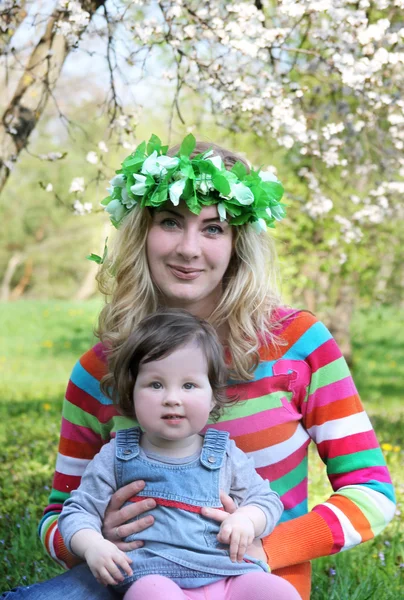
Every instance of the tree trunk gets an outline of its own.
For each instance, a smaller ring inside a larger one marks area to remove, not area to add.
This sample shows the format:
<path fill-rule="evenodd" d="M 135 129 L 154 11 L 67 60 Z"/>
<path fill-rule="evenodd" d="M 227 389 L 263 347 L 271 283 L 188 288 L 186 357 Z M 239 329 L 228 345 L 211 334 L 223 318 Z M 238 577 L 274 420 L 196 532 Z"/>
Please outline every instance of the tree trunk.
<path fill-rule="evenodd" d="M 341 282 L 338 299 L 336 305 L 329 318 L 327 324 L 331 332 L 335 338 L 343 354 L 349 365 L 352 365 L 352 348 L 350 330 L 350 326 L 355 303 L 355 297 L 353 288 L 351 284 L 347 282 Z"/>
<path fill-rule="evenodd" d="M 3 279 L 1 287 L 0 298 L 1 301 L 6 302 L 9 300 L 10 292 L 10 284 L 13 276 L 17 268 L 21 263 L 24 258 L 23 254 L 19 252 L 12 254 L 9 260 Z"/>
<path fill-rule="evenodd" d="M 74 300 L 86 300 L 90 298 L 95 292 L 97 288 L 96 283 L 96 275 L 99 268 L 98 264 L 93 262 L 89 262 L 89 266 L 86 274 L 80 286 L 75 295 Z"/>
<path fill-rule="evenodd" d="M 70 49 L 65 37 L 60 33 L 56 26 L 58 22 L 69 22 L 69 13 L 60 9 L 56 9 L 48 20 L 45 32 L 34 49 L 28 61 L 25 71 L 20 80 L 12 100 L 3 115 L 0 124 L 0 194 L 22 149 L 26 147 L 30 135 L 41 117 L 51 93 L 59 77 L 62 67 Z M 90 20 L 98 7 L 104 4 L 106 0 L 81 0 L 81 7 L 90 14 Z M 81 37 L 88 25 L 84 23 L 77 32 L 77 38 Z"/>
<path fill-rule="evenodd" d="M 23 275 L 17 285 L 15 286 L 10 294 L 9 299 L 12 301 L 18 300 L 17 299 L 22 296 L 31 279 L 33 270 L 33 262 L 32 258 L 28 258 L 27 262 L 26 262 Z"/>

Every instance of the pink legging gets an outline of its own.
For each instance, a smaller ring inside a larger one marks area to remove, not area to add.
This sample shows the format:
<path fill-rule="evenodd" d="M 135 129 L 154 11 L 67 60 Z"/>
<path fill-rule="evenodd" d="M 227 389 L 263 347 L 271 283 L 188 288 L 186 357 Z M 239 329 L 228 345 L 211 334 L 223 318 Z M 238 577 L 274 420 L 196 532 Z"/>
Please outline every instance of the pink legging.
<path fill-rule="evenodd" d="M 182 589 L 169 578 L 158 575 L 149 575 L 139 579 L 131 586 L 124 596 L 124 600 L 301 600 L 300 596 L 293 586 L 285 580 L 277 576 L 262 572 L 255 572 L 239 576 L 229 577 L 209 585 L 191 589 Z"/>

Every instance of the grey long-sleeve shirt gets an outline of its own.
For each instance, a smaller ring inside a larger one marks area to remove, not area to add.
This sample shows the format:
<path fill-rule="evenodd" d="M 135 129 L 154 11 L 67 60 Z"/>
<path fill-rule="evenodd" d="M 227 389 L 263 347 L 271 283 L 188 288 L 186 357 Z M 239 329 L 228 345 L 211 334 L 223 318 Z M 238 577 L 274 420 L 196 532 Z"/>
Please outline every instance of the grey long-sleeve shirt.
<path fill-rule="evenodd" d="M 112 495 L 117 489 L 117 483 L 115 471 L 115 440 L 113 439 L 102 448 L 85 470 L 79 488 L 73 491 L 70 497 L 65 503 L 58 522 L 60 531 L 67 547 L 71 551 L 70 541 L 73 535 L 81 529 L 93 529 L 97 532 L 101 532 L 104 515 Z M 266 526 L 260 537 L 265 537 L 273 530 L 283 511 L 283 506 L 277 493 L 271 490 L 269 482 L 263 479 L 256 473 L 252 459 L 247 457 L 235 444 L 233 440 L 229 440 L 226 447 L 224 463 L 220 471 L 220 489 L 231 496 L 234 500 L 237 506 L 254 505 L 260 508 L 266 516 Z M 199 452 L 192 456 L 179 459 L 164 457 L 156 454 L 146 453 L 140 447 L 140 455 L 152 462 L 172 464 L 186 464 L 192 462 L 199 456 Z"/>

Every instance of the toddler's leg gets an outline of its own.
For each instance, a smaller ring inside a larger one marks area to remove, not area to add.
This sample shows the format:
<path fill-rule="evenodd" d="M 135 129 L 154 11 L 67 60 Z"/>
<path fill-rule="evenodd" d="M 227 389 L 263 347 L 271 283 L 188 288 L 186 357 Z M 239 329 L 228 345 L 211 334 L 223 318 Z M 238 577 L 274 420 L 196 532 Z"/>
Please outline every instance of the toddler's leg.
<path fill-rule="evenodd" d="M 244 575 L 233 577 L 229 577 L 226 581 L 226 593 L 224 597 L 227 600 L 301 600 L 300 595 L 290 583 L 278 576 L 267 573 L 253 572 Z"/>
<path fill-rule="evenodd" d="M 187 597 L 178 585 L 168 578 L 160 575 L 147 575 L 134 582 L 124 596 L 124 600 L 186 600 Z"/>

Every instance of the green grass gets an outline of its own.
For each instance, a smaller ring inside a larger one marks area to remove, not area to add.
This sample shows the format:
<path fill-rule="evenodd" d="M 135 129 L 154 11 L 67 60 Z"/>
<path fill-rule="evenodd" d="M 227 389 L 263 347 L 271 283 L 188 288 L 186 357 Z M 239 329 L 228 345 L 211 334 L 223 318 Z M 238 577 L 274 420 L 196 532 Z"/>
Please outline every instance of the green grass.
<path fill-rule="evenodd" d="M 0 520 L 0 591 L 48 578 L 61 571 L 46 555 L 37 537 L 36 529 L 43 508 L 46 504 L 52 477 L 59 433 L 61 406 L 67 379 L 76 360 L 95 341 L 92 333 L 100 306 L 99 302 L 78 303 L 54 302 L 24 302 L 1 305 L 0 318 L 1 343 L 0 350 Z M 404 329 L 397 324 L 403 321 L 404 311 L 385 307 L 356 314 L 352 328 L 354 351 L 354 377 L 381 443 L 396 486 L 400 512 L 404 496 L 403 469 L 403 422 L 402 383 L 404 379 Z M 373 598 L 380 600 L 398 600 L 404 597 L 404 546 L 399 515 L 378 538 L 349 552 L 314 561 L 312 600 L 365 600 Z M 310 458 L 310 506 L 326 499 L 329 489 L 323 467 L 312 448 Z"/>

